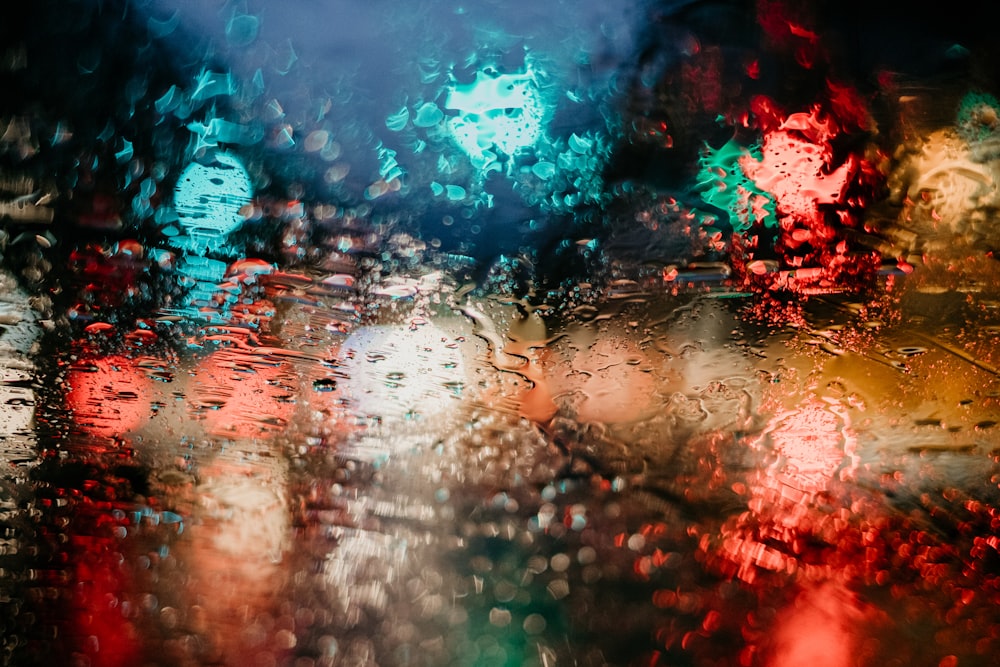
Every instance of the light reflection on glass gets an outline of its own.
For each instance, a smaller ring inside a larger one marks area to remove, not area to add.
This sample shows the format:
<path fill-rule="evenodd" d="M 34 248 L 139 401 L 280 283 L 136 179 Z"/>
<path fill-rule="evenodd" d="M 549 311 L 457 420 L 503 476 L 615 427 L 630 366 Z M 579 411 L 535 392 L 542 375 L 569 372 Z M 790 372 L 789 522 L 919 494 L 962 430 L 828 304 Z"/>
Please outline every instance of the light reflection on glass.
<path fill-rule="evenodd" d="M 951 36 L 946 11 L 924 25 L 872 4 L 860 23 L 844 7 L 787 2 L 554 2 L 262 4 L 249 0 L 213 7 L 172 0 L 38 0 L 8 9 L 0 43 L 0 72 L 15 83 L 0 102 L 0 456 L 0 654 L 18 664 L 494 665 L 627 664 L 749 667 L 989 664 L 998 647 L 1000 362 L 995 217 L 1000 106 L 992 89 L 993 41 Z"/>
<path fill-rule="evenodd" d="M 523 72 L 501 73 L 490 67 L 477 71 L 475 80 L 467 84 L 454 83 L 449 89 L 445 104 L 446 109 L 455 111 L 458 115 L 448 120 L 448 128 L 452 136 L 479 169 L 488 163 L 487 151 L 499 151 L 500 155 L 513 157 L 521 150 L 532 146 L 538 139 L 542 131 L 545 109 L 539 97 L 539 88 L 529 62 Z M 414 122 L 418 127 L 426 124 L 419 116 Z"/>
<path fill-rule="evenodd" d="M 409 325 L 361 327 L 352 331 L 339 347 L 340 367 L 346 376 L 340 392 L 347 402 L 350 410 L 363 420 L 374 419 L 379 421 L 416 420 L 432 420 L 452 411 L 460 404 L 468 377 L 461 351 L 461 341 L 448 334 L 437 325 L 429 322 L 414 323 Z"/>
<path fill-rule="evenodd" d="M 66 378 L 67 389 L 66 402 L 72 412 L 75 423 L 85 433 L 111 438 L 123 436 L 143 425 L 149 419 L 152 400 L 152 384 L 131 358 L 121 355 L 81 359 L 70 368 Z"/>
<path fill-rule="evenodd" d="M 835 477 L 845 481 L 851 477 L 857 443 L 844 411 L 833 402 L 827 403 L 815 400 L 792 411 L 775 415 L 761 434 L 760 447 L 773 462 L 755 478 L 748 480 L 749 510 L 723 529 L 722 552 L 734 563 L 736 576 L 752 583 L 757 575 L 756 568 L 792 574 L 801 571 L 806 578 L 825 578 L 823 564 L 810 562 L 804 550 L 819 519 L 817 514 L 824 501 L 822 497 Z"/>

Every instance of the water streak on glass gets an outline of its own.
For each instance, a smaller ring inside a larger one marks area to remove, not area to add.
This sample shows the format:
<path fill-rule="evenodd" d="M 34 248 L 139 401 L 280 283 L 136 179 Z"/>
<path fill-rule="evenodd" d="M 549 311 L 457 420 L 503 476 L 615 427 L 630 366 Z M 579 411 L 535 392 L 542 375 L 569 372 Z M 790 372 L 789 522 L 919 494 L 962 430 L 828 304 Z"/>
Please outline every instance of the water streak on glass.
<path fill-rule="evenodd" d="M 1000 650 L 1000 272 L 995 255 L 1000 243 L 1000 51 L 983 15 L 958 6 L 903 13 L 891 3 L 684 0 L 459 2 L 40 0 L 4 7 L 0 47 L 0 664 L 92 667 L 250 665 L 262 667 L 656 665 L 707 667 L 988 666 Z"/>

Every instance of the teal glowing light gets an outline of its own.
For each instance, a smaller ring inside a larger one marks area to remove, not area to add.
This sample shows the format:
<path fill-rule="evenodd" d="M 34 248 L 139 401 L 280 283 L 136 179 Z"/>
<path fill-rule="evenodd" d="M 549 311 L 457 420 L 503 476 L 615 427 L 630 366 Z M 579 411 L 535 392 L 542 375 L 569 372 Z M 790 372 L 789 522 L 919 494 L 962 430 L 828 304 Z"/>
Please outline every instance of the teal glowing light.
<path fill-rule="evenodd" d="M 495 151 L 510 156 L 534 145 L 541 136 L 545 110 L 532 69 L 529 64 L 522 73 L 501 74 L 490 68 L 481 69 L 472 83 L 450 86 L 444 108 L 456 113 L 448 122 L 448 130 L 453 138 L 474 163 L 481 165 L 490 161 Z"/>
<path fill-rule="evenodd" d="M 210 322 L 225 322 L 229 305 L 235 300 L 236 294 L 221 287 L 227 265 L 225 261 L 205 257 L 205 253 L 212 252 L 222 255 L 232 255 L 240 252 L 228 239 L 228 235 L 240 227 L 244 221 L 245 209 L 253 195 L 251 181 L 241 161 L 234 154 L 216 151 L 210 163 L 192 162 L 183 171 L 175 187 L 174 202 L 177 223 L 183 228 L 183 234 L 178 234 L 176 228 L 169 224 L 174 218 L 169 215 L 158 216 L 168 225 L 163 230 L 170 244 L 176 249 L 186 251 L 176 266 L 181 285 L 188 289 L 184 300 L 176 302 L 176 307 L 163 310 L 167 313 Z"/>
<path fill-rule="evenodd" d="M 706 145 L 699 161 L 701 169 L 697 179 L 701 197 L 706 203 L 728 212 L 730 225 L 737 233 L 746 233 L 756 222 L 768 227 L 774 227 L 777 223 L 774 199 L 769 193 L 761 190 L 744 171 L 742 164 L 749 160 L 761 162 L 762 156 L 759 146 L 746 147 L 732 139 L 718 149 L 713 149 Z"/>
<path fill-rule="evenodd" d="M 227 235 L 240 227 L 244 219 L 243 209 L 250 201 L 253 194 L 252 185 L 246 170 L 239 159 L 230 153 L 217 152 L 212 164 L 190 163 L 182 173 L 175 188 L 175 207 L 179 223 L 187 234 L 184 238 L 178 237 L 177 246 L 197 251 L 220 249 Z"/>
<path fill-rule="evenodd" d="M 557 137 L 551 140 L 543 138 L 534 146 L 533 153 L 538 162 L 520 165 L 514 176 L 519 194 L 527 204 L 555 212 L 569 212 L 579 206 L 606 203 L 608 192 L 603 180 L 602 172 L 610 155 L 611 143 L 604 134 L 585 132 L 581 134 L 573 133 L 568 137 Z"/>

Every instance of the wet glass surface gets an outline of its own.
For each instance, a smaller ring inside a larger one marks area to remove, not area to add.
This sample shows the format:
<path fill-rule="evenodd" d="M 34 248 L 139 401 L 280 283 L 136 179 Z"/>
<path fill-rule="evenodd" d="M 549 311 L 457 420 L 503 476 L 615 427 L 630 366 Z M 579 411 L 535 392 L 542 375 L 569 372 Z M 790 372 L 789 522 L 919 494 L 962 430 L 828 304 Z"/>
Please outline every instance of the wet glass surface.
<path fill-rule="evenodd" d="M 0 653 L 5 665 L 143 666 L 648 665 L 707 667 L 988 666 L 1000 650 L 1000 267 L 995 258 L 1000 200 L 1000 52 L 973 4 L 920 16 L 889 3 L 703 2 L 401 2 L 209 0 L 37 0 L 0 9 Z"/>

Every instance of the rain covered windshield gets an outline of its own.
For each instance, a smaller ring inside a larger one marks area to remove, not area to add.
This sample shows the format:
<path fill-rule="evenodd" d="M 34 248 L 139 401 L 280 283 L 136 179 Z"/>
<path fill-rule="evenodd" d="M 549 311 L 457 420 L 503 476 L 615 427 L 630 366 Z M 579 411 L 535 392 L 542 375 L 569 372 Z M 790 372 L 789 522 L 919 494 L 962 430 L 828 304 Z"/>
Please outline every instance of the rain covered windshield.
<path fill-rule="evenodd" d="M 1000 310 L 1000 52 L 983 7 L 938 7 L 933 15 L 889 2 L 498 0 L 11 0 L 0 12 L 0 664 L 90 667 L 250 665 L 261 667 L 407 666 L 972 667 L 994 665 L 1000 650 Z"/>

